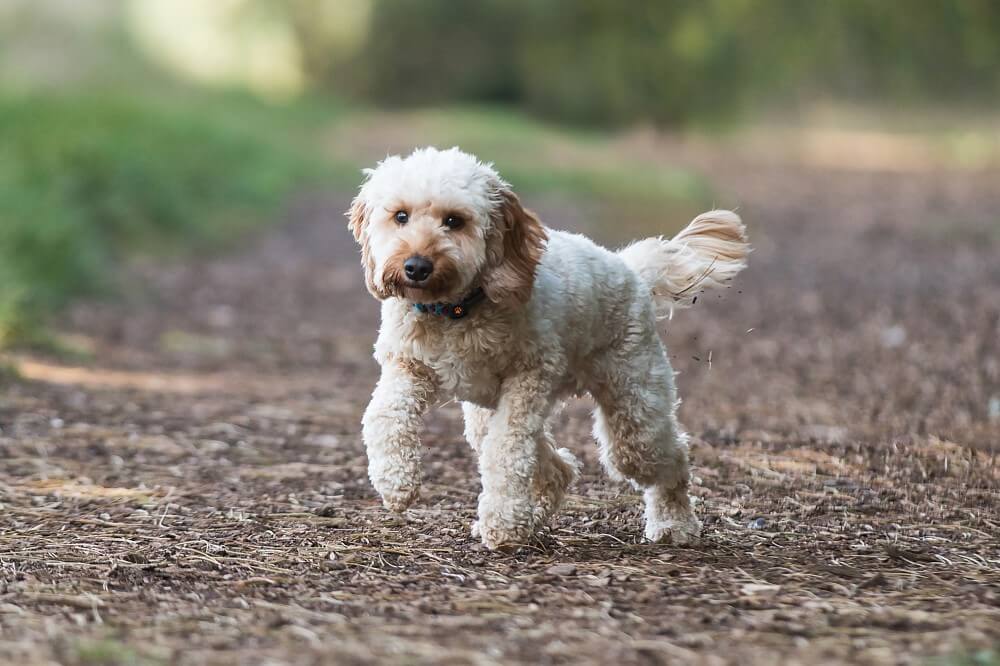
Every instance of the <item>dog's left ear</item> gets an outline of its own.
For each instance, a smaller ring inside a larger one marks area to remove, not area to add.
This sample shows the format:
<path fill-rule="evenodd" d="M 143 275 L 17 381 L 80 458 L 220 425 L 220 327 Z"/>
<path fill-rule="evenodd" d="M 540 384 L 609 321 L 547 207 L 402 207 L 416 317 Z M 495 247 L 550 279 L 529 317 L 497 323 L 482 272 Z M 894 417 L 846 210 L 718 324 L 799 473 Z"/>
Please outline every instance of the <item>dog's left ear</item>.
<path fill-rule="evenodd" d="M 517 195 L 504 185 L 499 192 L 499 204 L 493 219 L 493 231 L 488 250 L 492 266 L 486 273 L 482 287 L 487 297 L 495 303 L 511 299 L 521 303 L 527 302 L 531 296 L 536 270 L 544 252 L 548 237 L 545 229 L 536 215 L 523 207 Z"/>

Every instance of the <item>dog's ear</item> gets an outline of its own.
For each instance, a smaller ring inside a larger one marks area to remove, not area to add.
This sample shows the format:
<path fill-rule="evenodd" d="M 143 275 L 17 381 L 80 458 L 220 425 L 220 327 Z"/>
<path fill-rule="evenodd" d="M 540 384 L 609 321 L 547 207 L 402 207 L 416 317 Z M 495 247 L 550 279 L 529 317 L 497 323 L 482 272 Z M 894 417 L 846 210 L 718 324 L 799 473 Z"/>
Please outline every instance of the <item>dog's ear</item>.
<path fill-rule="evenodd" d="M 378 299 L 383 300 L 389 297 L 388 293 L 377 285 L 375 278 L 375 262 L 371 252 L 368 236 L 363 232 L 368 220 L 368 212 L 366 200 L 359 194 L 353 201 L 347 215 L 349 219 L 348 225 L 355 239 L 361 245 L 361 263 L 364 269 L 366 286 L 370 293 Z"/>
<path fill-rule="evenodd" d="M 511 299 L 521 303 L 527 302 L 531 295 L 536 270 L 544 252 L 548 237 L 545 229 L 536 215 L 523 207 L 517 195 L 505 185 L 499 191 L 499 204 L 493 219 L 493 227 L 488 250 L 492 267 L 486 272 L 482 287 L 487 297 L 495 303 Z"/>
<path fill-rule="evenodd" d="M 363 197 L 360 194 L 355 197 L 347 214 L 349 219 L 348 226 L 357 242 L 361 244 L 363 228 L 367 219 L 367 206 Z"/>

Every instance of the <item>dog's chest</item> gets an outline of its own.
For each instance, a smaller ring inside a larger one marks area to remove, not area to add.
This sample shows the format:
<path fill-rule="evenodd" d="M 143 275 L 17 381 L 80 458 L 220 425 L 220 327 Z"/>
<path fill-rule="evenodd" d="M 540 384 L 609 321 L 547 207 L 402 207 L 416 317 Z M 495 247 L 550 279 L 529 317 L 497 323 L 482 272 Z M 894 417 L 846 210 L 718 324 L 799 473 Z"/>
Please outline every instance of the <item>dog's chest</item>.
<path fill-rule="evenodd" d="M 497 372 L 490 360 L 471 361 L 446 354 L 436 359 L 430 359 L 429 364 L 435 371 L 440 381 L 440 386 L 444 397 L 470 402 L 489 407 L 495 406 L 499 396 L 501 380 L 501 374 Z"/>
<path fill-rule="evenodd" d="M 416 352 L 420 361 L 434 370 L 438 378 L 442 396 L 487 406 L 494 406 L 499 396 L 501 380 L 510 364 L 511 351 L 491 336 L 483 336 L 481 331 L 473 330 L 426 336 Z"/>
<path fill-rule="evenodd" d="M 497 314 L 492 313 L 473 319 L 455 321 L 425 316 L 408 316 L 398 323 L 397 335 L 388 335 L 392 327 L 384 328 L 377 348 L 382 346 L 384 352 L 414 359 L 434 370 L 443 399 L 453 398 L 489 407 L 495 406 L 499 396 L 502 379 L 509 371 L 516 359 L 517 346 L 514 342 L 514 322 Z"/>

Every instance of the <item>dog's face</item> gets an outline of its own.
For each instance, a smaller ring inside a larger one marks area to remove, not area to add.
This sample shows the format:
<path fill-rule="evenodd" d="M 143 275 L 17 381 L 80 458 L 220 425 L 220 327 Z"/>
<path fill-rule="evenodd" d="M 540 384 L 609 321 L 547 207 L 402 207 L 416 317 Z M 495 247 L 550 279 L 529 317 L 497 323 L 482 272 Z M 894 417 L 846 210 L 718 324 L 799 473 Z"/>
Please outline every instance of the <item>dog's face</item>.
<path fill-rule="evenodd" d="M 523 302 L 530 297 L 536 267 L 543 253 L 547 234 L 537 218 L 522 207 L 516 195 L 491 166 L 455 148 L 443 151 L 424 147 L 405 157 L 387 157 L 374 169 L 365 170 L 366 180 L 348 212 L 350 229 L 361 246 L 368 290 L 379 299 L 398 297 L 422 303 L 456 301 L 481 286 L 489 299 L 497 302 L 513 299 Z"/>

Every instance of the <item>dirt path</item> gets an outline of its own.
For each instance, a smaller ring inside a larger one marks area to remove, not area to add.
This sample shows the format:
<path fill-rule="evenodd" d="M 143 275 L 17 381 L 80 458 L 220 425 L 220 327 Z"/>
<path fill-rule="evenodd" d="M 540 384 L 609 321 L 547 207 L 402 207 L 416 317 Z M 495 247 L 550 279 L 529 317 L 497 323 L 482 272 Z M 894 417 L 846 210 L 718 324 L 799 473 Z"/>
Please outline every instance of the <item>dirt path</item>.
<path fill-rule="evenodd" d="M 586 471 L 562 515 L 538 547 L 513 557 L 485 551 L 467 535 L 479 487 L 454 404 L 442 407 L 426 420 L 426 489 L 420 505 L 401 519 L 383 512 L 368 485 L 357 423 L 377 373 L 368 351 L 377 327 L 377 306 L 364 292 L 353 243 L 343 226 L 344 197 L 316 197 L 294 207 L 289 224 L 224 258 L 137 270 L 134 291 L 123 304 L 80 307 L 65 328 L 93 346 L 94 360 L 78 369 L 55 360 L 20 358 L 27 380 L 0 389 L 0 663 L 500 663 L 918 663 L 933 655 L 996 645 L 1000 640 L 1000 243 L 998 175 L 834 173 L 691 157 L 720 183 L 720 205 L 740 205 L 757 247 L 749 274 L 723 299 L 708 299 L 667 326 L 667 337 L 683 396 L 682 419 L 692 433 L 706 539 L 697 549 L 640 544 L 639 497 L 603 478 L 590 440 L 587 403 L 568 404 L 558 438 L 584 458 Z M 559 209 L 541 206 L 548 223 L 561 226 Z"/>

